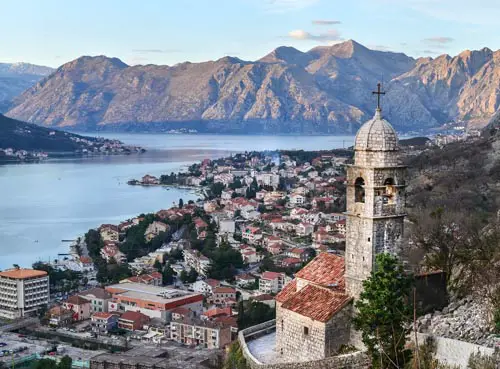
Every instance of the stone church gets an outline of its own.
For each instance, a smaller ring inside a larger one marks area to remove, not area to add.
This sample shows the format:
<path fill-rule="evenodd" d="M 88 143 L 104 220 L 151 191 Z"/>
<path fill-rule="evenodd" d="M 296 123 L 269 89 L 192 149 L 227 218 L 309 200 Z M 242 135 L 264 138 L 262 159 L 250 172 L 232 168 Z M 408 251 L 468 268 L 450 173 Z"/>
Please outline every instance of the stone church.
<path fill-rule="evenodd" d="M 347 176 L 347 228 L 345 257 L 322 252 L 305 267 L 297 273 L 294 280 L 287 285 L 276 297 L 277 306 L 276 317 L 276 350 L 278 356 L 287 361 L 306 361 L 317 360 L 336 355 L 342 345 L 360 343 L 352 337 L 360 337 L 351 328 L 350 323 L 353 312 L 353 301 L 358 298 L 362 289 L 362 282 L 369 277 L 374 266 L 376 255 L 380 253 L 390 253 L 398 256 L 402 245 L 405 208 L 406 167 L 401 164 L 397 133 L 383 117 L 379 106 L 373 118 L 360 128 L 355 139 L 355 149 L 354 164 L 348 167 Z"/>

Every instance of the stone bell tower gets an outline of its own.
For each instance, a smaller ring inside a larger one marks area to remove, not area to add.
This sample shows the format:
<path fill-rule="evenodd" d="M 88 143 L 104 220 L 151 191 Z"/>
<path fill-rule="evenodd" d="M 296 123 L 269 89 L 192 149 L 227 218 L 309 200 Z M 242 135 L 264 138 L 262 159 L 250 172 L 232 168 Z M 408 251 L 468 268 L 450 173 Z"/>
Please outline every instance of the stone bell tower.
<path fill-rule="evenodd" d="M 379 102 L 374 117 L 363 125 L 359 130 L 355 139 L 355 149 L 354 164 L 348 167 L 347 174 L 347 223 L 345 265 L 346 292 L 353 297 L 357 298 L 362 290 L 362 282 L 369 277 L 375 263 L 376 255 L 380 253 L 388 253 L 398 256 L 400 252 L 403 236 L 404 219 L 406 215 L 405 207 L 406 167 L 402 165 L 399 156 L 398 136 L 392 126 L 383 118 L 380 106 L 380 97 L 381 93 L 379 84 L 378 94 Z"/>

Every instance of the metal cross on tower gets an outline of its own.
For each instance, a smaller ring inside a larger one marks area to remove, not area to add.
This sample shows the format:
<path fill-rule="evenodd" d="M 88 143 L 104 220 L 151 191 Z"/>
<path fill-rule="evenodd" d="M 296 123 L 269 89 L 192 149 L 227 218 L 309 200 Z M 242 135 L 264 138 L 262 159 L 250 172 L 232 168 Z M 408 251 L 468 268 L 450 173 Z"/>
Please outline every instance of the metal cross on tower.
<path fill-rule="evenodd" d="M 377 95 L 377 110 L 381 110 L 380 102 L 381 100 L 381 95 L 385 95 L 386 92 L 381 91 L 381 83 L 378 83 L 377 86 L 377 91 L 373 91 L 372 94 Z"/>

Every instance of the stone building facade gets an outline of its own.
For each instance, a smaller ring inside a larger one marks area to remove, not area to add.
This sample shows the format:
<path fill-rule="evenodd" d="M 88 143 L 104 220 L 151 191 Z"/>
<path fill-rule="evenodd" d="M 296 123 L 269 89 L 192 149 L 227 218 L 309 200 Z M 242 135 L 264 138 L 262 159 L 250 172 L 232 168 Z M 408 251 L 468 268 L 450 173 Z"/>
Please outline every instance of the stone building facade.
<path fill-rule="evenodd" d="M 346 251 L 344 257 L 324 253 L 320 254 L 296 274 L 296 278 L 286 286 L 276 297 L 277 306 L 276 319 L 276 352 L 281 359 L 290 362 L 303 362 L 328 358 L 337 355 L 339 348 L 345 344 L 353 344 L 360 348 L 360 335 L 352 329 L 350 323 L 354 311 L 353 300 L 359 297 L 362 290 L 362 282 L 369 277 L 374 267 L 376 255 L 383 253 L 399 255 L 402 247 L 405 210 L 406 167 L 401 164 L 397 134 L 389 123 L 383 119 L 381 110 L 377 109 L 375 116 L 361 127 L 356 136 L 354 164 L 348 167 L 347 182 L 347 206 Z"/>
<path fill-rule="evenodd" d="M 345 263 L 346 292 L 351 296 L 358 297 L 362 289 L 362 283 L 370 274 L 373 268 L 377 254 L 384 253 L 399 255 L 402 245 L 405 213 L 406 167 L 402 165 L 400 160 L 397 134 L 388 122 L 382 118 L 381 112 L 378 108 L 374 118 L 363 125 L 356 136 L 354 165 L 349 166 L 347 173 L 347 225 Z"/>

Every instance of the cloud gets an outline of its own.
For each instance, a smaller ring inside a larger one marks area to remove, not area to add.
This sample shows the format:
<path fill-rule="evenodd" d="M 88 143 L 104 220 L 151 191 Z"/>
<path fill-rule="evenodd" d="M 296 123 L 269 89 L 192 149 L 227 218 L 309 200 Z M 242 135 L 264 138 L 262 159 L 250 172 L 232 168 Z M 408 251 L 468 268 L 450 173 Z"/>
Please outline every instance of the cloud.
<path fill-rule="evenodd" d="M 341 21 L 335 20 L 314 20 L 313 19 L 312 24 L 317 25 L 336 25 L 341 24 Z"/>
<path fill-rule="evenodd" d="M 340 33 L 335 29 L 331 29 L 323 33 L 317 34 L 313 34 L 303 30 L 299 29 L 297 30 L 293 30 L 288 33 L 288 37 L 297 40 L 308 40 L 326 42 L 330 42 L 337 41 L 341 40 Z"/>
<path fill-rule="evenodd" d="M 132 52 L 140 54 L 159 53 L 176 53 L 181 52 L 181 50 L 175 49 L 133 49 Z"/>
<path fill-rule="evenodd" d="M 264 8 L 267 12 L 276 13 L 282 13 L 291 11 L 295 11 L 304 9 L 318 3 L 319 0 L 264 0 Z"/>
<path fill-rule="evenodd" d="M 427 43 L 428 44 L 432 44 L 445 45 L 453 42 L 454 40 L 454 39 L 450 37 L 446 37 L 440 36 L 438 37 L 433 37 L 424 39 L 423 42 Z"/>
<path fill-rule="evenodd" d="M 392 48 L 388 47 L 390 46 L 382 45 L 368 45 L 369 48 L 373 50 L 384 51 L 392 51 Z"/>
<path fill-rule="evenodd" d="M 440 52 L 435 50 L 425 49 L 427 50 L 422 50 L 422 53 L 427 54 L 437 55 L 441 53 Z"/>

